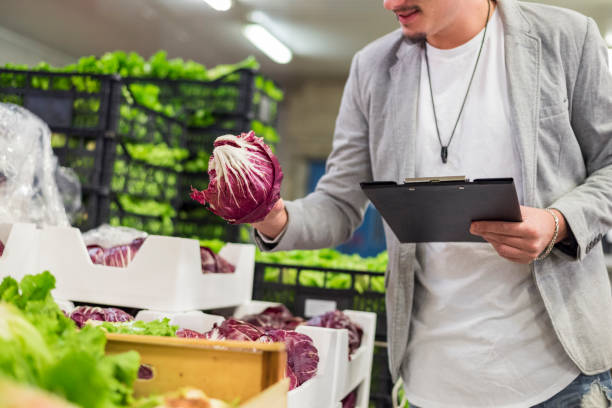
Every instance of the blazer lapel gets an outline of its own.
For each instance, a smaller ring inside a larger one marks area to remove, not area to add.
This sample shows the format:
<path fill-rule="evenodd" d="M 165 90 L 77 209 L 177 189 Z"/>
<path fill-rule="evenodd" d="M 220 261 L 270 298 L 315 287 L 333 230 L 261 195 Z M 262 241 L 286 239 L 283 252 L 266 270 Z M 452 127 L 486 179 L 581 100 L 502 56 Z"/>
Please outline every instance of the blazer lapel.
<path fill-rule="evenodd" d="M 518 3 L 514 0 L 500 0 L 498 3 L 504 25 L 505 37 L 505 62 L 507 71 L 513 134 L 515 135 L 522 166 L 524 204 L 528 206 L 535 206 L 535 197 L 537 162 L 537 134 L 538 126 L 540 86 L 539 82 L 541 50 L 540 45 L 540 40 L 529 33 L 530 26 L 521 13 Z"/>
<path fill-rule="evenodd" d="M 416 124 L 421 65 L 420 45 L 406 41 L 398 48 L 397 61 L 390 69 L 390 75 L 391 83 L 390 90 L 392 94 L 391 113 L 391 123 L 393 127 L 394 141 L 394 150 L 400 163 L 399 169 L 402 173 L 397 175 L 397 182 L 401 182 L 408 177 L 415 177 Z"/>

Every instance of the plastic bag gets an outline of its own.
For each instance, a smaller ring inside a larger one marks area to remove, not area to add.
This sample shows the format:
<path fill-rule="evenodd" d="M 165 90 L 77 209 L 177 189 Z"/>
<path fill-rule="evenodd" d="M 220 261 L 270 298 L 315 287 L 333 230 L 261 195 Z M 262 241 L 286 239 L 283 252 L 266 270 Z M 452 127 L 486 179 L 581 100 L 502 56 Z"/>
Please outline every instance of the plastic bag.
<path fill-rule="evenodd" d="M 51 146 L 51 133 L 47 125 L 35 115 L 23 108 L 15 105 L 0 103 L 0 198 L 2 202 L 0 209 L 0 222 L 12 223 L 17 222 L 31 222 L 40 227 L 46 225 L 69 226 L 68 218 L 55 181 L 55 174 L 57 166 L 57 160 L 53 153 Z"/>
<path fill-rule="evenodd" d="M 55 178 L 60 196 L 70 223 L 74 222 L 82 206 L 82 202 L 81 197 L 82 193 L 81 184 L 76 173 L 73 169 L 67 167 L 57 166 L 55 173 Z"/>

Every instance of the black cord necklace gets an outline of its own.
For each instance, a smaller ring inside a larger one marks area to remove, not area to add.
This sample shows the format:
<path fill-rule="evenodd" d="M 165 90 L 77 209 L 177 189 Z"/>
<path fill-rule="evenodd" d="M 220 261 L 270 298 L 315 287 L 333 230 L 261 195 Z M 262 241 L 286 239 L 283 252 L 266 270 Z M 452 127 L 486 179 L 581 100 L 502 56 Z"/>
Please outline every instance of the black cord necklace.
<path fill-rule="evenodd" d="M 487 18 L 485 24 L 483 36 L 475 64 L 462 105 L 458 116 L 452 131 L 448 143 L 444 145 L 441 138 L 438 123 L 431 81 L 431 77 L 427 51 L 427 45 L 424 43 L 425 58 L 432 105 L 434 117 L 438 139 L 441 147 L 441 154 L 442 162 L 446 164 L 448 156 L 448 149 L 453 138 L 466 102 L 474 77 L 483 48 L 486 36 L 487 29 L 490 16 L 491 2 L 487 0 L 488 7 Z"/>

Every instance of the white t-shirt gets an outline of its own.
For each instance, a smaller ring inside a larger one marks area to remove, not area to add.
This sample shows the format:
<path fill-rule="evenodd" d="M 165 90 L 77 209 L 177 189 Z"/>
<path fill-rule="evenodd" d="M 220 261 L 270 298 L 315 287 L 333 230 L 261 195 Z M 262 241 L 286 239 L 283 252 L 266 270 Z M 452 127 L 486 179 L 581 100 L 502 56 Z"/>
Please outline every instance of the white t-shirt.
<path fill-rule="evenodd" d="M 578 376 L 579 371 L 566 354 L 555 335 L 528 265 L 513 263 L 499 256 L 489 243 L 427 243 L 417 245 L 417 258 L 422 268 L 416 275 L 415 298 L 407 362 L 402 373 L 408 400 L 419 407 L 430 408 L 528 407 L 544 401 L 562 390 Z M 442 163 L 435 125 L 424 54 L 422 60 L 419 100 L 416 177 L 465 175 L 470 178 L 513 177 L 522 204 L 522 180 L 520 158 L 510 126 L 509 98 L 505 65 L 503 25 L 496 10 L 490 21 L 483 51 L 467 101 L 454 137 L 449 147 L 447 164 Z M 451 50 L 440 50 L 427 45 L 435 104 L 442 141 L 446 144 L 457 118 L 482 39 L 482 32 L 469 42 Z"/>

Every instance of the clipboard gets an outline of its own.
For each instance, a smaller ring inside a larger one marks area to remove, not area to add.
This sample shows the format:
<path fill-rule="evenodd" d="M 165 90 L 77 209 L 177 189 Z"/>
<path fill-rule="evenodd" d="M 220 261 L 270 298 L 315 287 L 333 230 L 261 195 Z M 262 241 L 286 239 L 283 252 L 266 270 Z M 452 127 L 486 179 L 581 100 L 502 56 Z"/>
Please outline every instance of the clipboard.
<path fill-rule="evenodd" d="M 397 237 L 401 243 L 436 242 L 486 242 L 481 237 L 470 234 L 469 229 L 472 221 L 483 220 L 518 222 L 523 221 L 513 178 L 494 178 L 469 180 L 462 176 L 457 177 L 443 177 L 406 179 L 403 184 L 381 181 L 360 183 L 361 188 Z"/>

